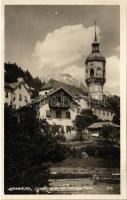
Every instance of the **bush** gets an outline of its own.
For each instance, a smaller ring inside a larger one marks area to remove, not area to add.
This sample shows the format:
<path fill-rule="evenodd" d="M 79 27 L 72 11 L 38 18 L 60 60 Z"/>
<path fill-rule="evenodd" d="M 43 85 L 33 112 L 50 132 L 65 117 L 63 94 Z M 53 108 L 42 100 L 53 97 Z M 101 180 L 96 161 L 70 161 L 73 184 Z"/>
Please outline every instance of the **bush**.
<path fill-rule="evenodd" d="M 120 149 L 110 145 L 106 146 L 108 145 L 93 145 L 95 146 L 91 145 L 87 145 L 85 148 L 86 153 L 90 156 L 98 157 L 103 158 L 118 158 L 119 160 L 120 156 Z"/>

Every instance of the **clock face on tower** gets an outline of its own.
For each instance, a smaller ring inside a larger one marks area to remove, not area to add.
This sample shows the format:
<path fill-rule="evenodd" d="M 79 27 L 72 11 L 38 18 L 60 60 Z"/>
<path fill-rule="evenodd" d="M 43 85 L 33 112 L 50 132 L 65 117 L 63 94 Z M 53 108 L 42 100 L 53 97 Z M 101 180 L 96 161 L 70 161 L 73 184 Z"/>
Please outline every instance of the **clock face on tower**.
<path fill-rule="evenodd" d="M 49 106 L 52 108 L 69 108 L 70 106 L 70 100 L 68 96 L 62 91 L 59 91 L 59 92 L 51 96 L 49 102 Z"/>

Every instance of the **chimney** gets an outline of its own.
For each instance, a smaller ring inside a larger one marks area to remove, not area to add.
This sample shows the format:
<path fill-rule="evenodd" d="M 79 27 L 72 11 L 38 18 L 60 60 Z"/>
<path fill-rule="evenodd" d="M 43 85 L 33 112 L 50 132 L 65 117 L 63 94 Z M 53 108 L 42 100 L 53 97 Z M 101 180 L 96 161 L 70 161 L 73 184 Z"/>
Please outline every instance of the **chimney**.
<path fill-rule="evenodd" d="M 20 77 L 16 80 L 18 80 L 18 82 L 20 82 L 24 81 L 24 79 Z"/>

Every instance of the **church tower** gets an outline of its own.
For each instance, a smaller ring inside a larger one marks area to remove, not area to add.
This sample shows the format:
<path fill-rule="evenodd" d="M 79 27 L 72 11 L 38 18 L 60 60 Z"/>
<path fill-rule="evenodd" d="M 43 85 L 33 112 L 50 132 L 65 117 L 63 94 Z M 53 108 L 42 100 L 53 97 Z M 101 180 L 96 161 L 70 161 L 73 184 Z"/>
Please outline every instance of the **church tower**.
<path fill-rule="evenodd" d="M 88 87 L 88 92 L 90 97 L 94 99 L 101 100 L 102 102 L 103 98 L 103 88 L 105 81 L 105 69 L 106 61 L 104 56 L 100 53 L 99 46 L 100 45 L 97 39 L 96 28 L 96 21 L 95 24 L 95 31 L 94 42 L 92 44 L 92 50 L 91 54 L 87 57 L 85 62 L 86 66 L 85 71 L 85 81 Z"/>

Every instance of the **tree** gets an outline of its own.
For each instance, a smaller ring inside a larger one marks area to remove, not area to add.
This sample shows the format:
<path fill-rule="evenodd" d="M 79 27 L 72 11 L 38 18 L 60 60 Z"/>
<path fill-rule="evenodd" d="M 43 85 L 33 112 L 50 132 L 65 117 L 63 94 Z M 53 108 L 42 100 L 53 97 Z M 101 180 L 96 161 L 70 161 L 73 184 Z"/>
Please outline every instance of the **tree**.
<path fill-rule="evenodd" d="M 19 187 L 23 186 L 38 187 L 43 187 L 44 185 L 48 185 L 48 181 L 50 172 L 50 162 L 57 162 L 63 160 L 65 156 L 62 145 L 58 144 L 56 138 L 49 133 L 41 134 L 41 128 L 37 113 L 37 107 L 33 105 L 33 106 L 29 107 L 25 107 L 18 113 L 10 107 L 5 107 L 5 192 L 6 194 L 9 187 Z"/>
<path fill-rule="evenodd" d="M 5 72 L 5 82 L 10 82 L 8 83 L 16 82 L 19 77 L 22 77 L 29 86 L 37 90 L 38 91 L 40 90 L 43 84 L 42 84 L 41 80 L 37 77 L 34 78 L 28 70 L 25 71 L 15 63 L 6 63 L 4 64 Z"/>
<path fill-rule="evenodd" d="M 102 130 L 101 134 L 102 132 L 102 137 L 105 138 L 108 143 L 112 143 L 118 141 L 120 137 L 120 132 L 118 128 L 115 128 L 111 125 L 104 125 L 102 129 Z"/>
<path fill-rule="evenodd" d="M 12 108 L 5 108 L 5 188 L 11 187 L 24 186 L 41 186 L 46 185 L 48 184 L 48 180 L 49 172 L 48 170 L 49 166 L 43 162 L 43 158 L 42 160 L 40 153 L 41 154 L 42 151 L 39 145 L 39 141 L 42 139 L 37 130 L 38 126 L 34 110 L 31 110 L 30 113 L 27 111 L 28 115 L 27 114 L 25 118 L 23 118 L 20 124 L 18 123 L 16 111 L 12 110 Z M 35 155 L 38 150 L 38 155 L 40 155 L 40 158 L 38 158 L 38 163 L 37 161 L 37 157 L 35 157 Z M 35 131 L 36 133 L 38 135 L 35 135 Z"/>
<path fill-rule="evenodd" d="M 75 120 L 75 124 L 77 129 L 82 130 L 89 126 L 90 124 L 94 123 L 98 119 L 96 115 L 94 115 L 91 109 L 83 109 L 80 114 L 81 115 L 77 115 Z"/>
<path fill-rule="evenodd" d="M 40 90 L 41 89 L 43 84 L 42 83 L 40 79 L 39 80 L 38 76 L 34 78 L 34 85 L 35 89 Z"/>
<path fill-rule="evenodd" d="M 74 123 L 78 132 L 80 141 L 84 138 L 82 138 L 83 130 L 89 126 L 91 124 L 97 121 L 98 119 L 96 115 L 94 115 L 91 109 L 83 109 L 80 114 L 81 115 L 77 115 L 75 119 L 75 122 Z"/>
<path fill-rule="evenodd" d="M 18 77 L 20 77 L 24 78 L 25 76 L 24 75 L 24 71 L 19 67 L 18 66 L 16 63 L 6 63 L 4 64 L 5 74 L 5 81 L 10 83 L 15 82 L 16 82 Z"/>
<path fill-rule="evenodd" d="M 112 96 L 107 98 L 108 106 L 115 115 L 114 115 L 113 119 L 113 123 L 117 123 L 116 124 L 120 125 L 120 97 L 116 95 Z"/>

